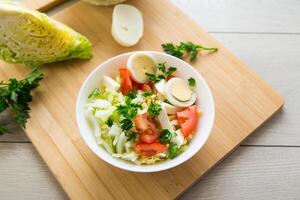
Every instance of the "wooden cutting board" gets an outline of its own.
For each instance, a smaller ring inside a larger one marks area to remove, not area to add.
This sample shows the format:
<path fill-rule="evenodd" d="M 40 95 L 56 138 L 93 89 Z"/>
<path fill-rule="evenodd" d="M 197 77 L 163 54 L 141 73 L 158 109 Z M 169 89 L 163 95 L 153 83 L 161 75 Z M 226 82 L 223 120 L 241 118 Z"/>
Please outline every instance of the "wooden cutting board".
<path fill-rule="evenodd" d="M 88 37 L 93 43 L 94 58 L 88 61 L 75 60 L 53 64 L 42 67 L 46 75 L 40 87 L 36 90 L 30 120 L 27 127 L 26 132 L 30 139 L 70 198 L 75 199 L 168 199 L 176 198 L 219 162 L 227 156 L 246 138 L 257 128 L 275 113 L 283 104 L 283 99 L 265 82 L 256 74 L 195 23 L 176 8 L 168 1 L 138 0 L 128 1 L 143 12 L 146 33 L 138 45 L 132 48 L 124 48 L 115 43 L 110 33 L 112 7 L 96 7 L 83 3 L 79 3 L 54 16 L 58 20 L 64 22 Z M 129 172 L 118 169 L 107 164 L 91 152 L 80 137 L 75 119 L 75 102 L 80 86 L 88 74 L 98 65 L 110 57 L 126 52 L 136 50 L 161 50 L 161 43 L 170 42 L 191 41 L 205 45 L 219 48 L 219 52 L 202 56 L 193 66 L 204 76 L 211 88 L 215 99 L 216 107 L 216 121 L 211 135 L 204 147 L 191 159 L 182 165 L 167 171 L 146 174 Z M 28 69 L 22 66 L 7 65 L 1 62 L 0 71 L 0 78 L 4 79 L 12 76 L 21 77 L 25 75 Z"/>
<path fill-rule="evenodd" d="M 57 5 L 67 0 L 21 0 L 20 2 L 25 6 L 29 8 L 45 12 Z"/>

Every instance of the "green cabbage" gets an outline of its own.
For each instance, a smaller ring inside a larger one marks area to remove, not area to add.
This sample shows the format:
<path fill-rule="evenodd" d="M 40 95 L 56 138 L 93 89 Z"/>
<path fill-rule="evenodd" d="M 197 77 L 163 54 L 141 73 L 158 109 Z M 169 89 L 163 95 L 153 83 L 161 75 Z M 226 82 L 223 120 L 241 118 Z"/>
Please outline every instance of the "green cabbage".
<path fill-rule="evenodd" d="M 92 46 L 89 40 L 72 29 L 63 24 L 52 19 L 46 15 L 39 12 L 28 9 L 16 4 L 0 1 L 0 58 L 9 63 L 22 63 L 29 66 L 37 66 L 46 63 L 77 58 L 84 59 L 88 59 L 92 57 Z"/>
<path fill-rule="evenodd" d="M 83 0 L 90 3 L 94 5 L 99 5 L 106 6 L 113 5 L 127 1 L 125 0 Z"/>

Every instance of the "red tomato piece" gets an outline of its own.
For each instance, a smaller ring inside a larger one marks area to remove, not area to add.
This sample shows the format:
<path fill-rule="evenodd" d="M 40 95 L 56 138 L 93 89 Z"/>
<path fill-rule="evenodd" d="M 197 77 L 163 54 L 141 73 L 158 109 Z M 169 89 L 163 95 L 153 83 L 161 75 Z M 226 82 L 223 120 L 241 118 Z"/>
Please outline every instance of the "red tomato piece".
<path fill-rule="evenodd" d="M 194 105 L 192 106 L 191 106 L 182 111 L 176 113 L 177 118 L 179 125 L 180 123 L 181 132 L 183 133 L 184 137 L 187 137 L 193 132 L 197 125 L 198 119 L 198 114 L 197 109 L 195 105 Z"/>
<path fill-rule="evenodd" d="M 140 84 L 138 87 L 138 89 L 143 90 L 145 92 L 151 92 L 152 90 L 150 85 L 148 84 Z"/>
<path fill-rule="evenodd" d="M 152 156 L 157 154 L 160 153 L 166 152 L 167 148 L 168 147 L 164 144 L 158 143 L 146 144 L 140 143 L 135 146 L 135 150 L 139 155 L 146 156 Z"/>
<path fill-rule="evenodd" d="M 130 92 L 134 90 L 132 81 L 130 77 L 130 73 L 128 69 L 126 68 L 119 68 L 119 70 L 121 78 L 121 91 L 123 95 L 125 95 Z"/>
<path fill-rule="evenodd" d="M 175 77 L 177 77 L 173 74 L 169 75 L 166 79 L 167 81 Z"/>
<path fill-rule="evenodd" d="M 160 134 L 158 129 L 155 124 L 152 118 L 146 113 L 145 113 L 135 117 L 134 122 L 135 125 L 139 135 L 140 135 L 140 141 L 143 143 L 152 143 L 156 142 Z"/>

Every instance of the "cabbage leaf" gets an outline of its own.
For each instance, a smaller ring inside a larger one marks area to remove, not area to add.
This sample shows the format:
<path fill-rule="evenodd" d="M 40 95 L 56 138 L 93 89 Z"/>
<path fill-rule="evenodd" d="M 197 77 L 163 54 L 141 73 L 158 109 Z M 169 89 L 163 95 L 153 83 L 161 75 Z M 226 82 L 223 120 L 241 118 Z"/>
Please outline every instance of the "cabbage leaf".
<path fill-rule="evenodd" d="M 0 59 L 1 59 L 9 63 L 22 63 L 28 66 L 37 66 L 46 63 L 48 63 L 76 58 L 83 59 L 88 59 L 92 57 L 92 45 L 88 39 L 60 22 L 54 20 L 42 13 L 28 9 L 16 3 L 9 3 L 6 1 L 0 1 Z"/>

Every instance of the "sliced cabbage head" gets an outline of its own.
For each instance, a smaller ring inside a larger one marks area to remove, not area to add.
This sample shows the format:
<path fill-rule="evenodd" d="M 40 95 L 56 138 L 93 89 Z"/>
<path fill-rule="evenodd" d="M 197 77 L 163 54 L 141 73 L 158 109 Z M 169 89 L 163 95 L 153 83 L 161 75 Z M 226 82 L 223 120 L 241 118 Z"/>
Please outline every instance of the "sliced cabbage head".
<path fill-rule="evenodd" d="M 9 63 L 22 63 L 29 66 L 37 66 L 46 63 L 76 58 L 83 59 L 88 59 L 92 57 L 92 45 L 88 39 L 65 25 L 52 19 L 46 15 L 36 11 L 25 8 L 18 4 L 0 0 L 0 59 L 1 59 Z"/>
<path fill-rule="evenodd" d="M 125 0 L 82 0 L 89 3 L 90 3 L 94 5 L 106 6 L 113 5 L 127 1 Z"/>

